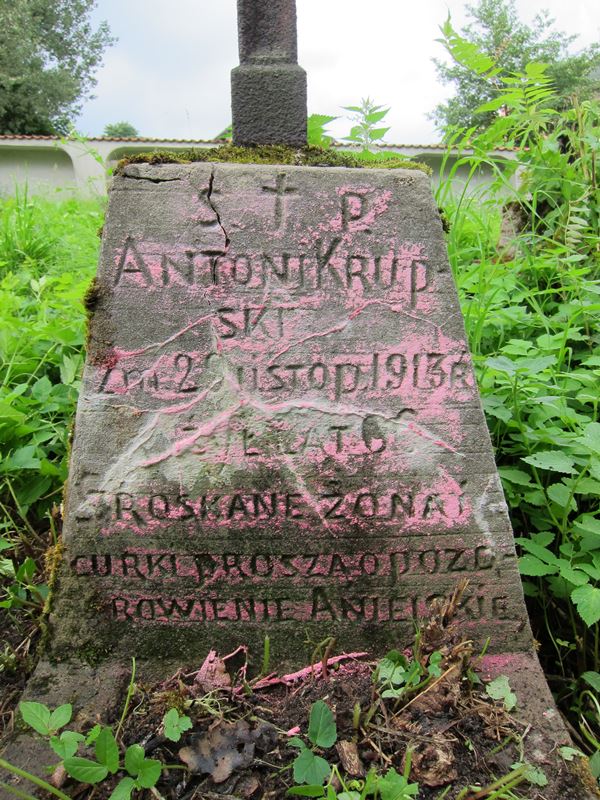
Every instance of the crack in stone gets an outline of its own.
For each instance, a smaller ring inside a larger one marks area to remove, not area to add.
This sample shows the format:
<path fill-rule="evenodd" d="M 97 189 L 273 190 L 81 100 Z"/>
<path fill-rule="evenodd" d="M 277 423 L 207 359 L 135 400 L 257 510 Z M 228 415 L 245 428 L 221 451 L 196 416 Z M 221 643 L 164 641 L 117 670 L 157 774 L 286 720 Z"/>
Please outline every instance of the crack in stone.
<path fill-rule="evenodd" d="M 181 182 L 182 178 L 180 177 L 171 178 L 163 177 L 157 177 L 155 178 L 139 174 L 135 175 L 130 173 L 126 175 L 126 177 L 134 180 L 138 180 L 150 182 L 156 184 L 164 183 L 169 182 Z"/>
<path fill-rule="evenodd" d="M 210 174 L 206 199 L 207 203 L 214 213 L 218 224 L 222 231 L 225 239 L 225 245 L 224 249 L 226 253 L 229 249 L 231 242 L 226 230 L 222 223 L 221 217 L 212 199 L 213 189 L 215 177 L 215 172 L 213 168 Z"/>

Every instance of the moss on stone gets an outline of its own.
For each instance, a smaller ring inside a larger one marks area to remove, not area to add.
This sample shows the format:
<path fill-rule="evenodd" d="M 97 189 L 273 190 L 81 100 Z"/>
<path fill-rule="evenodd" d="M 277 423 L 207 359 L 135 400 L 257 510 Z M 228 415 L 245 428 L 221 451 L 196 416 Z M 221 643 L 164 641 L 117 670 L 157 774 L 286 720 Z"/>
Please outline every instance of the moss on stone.
<path fill-rule="evenodd" d="M 100 285 L 97 277 L 93 277 L 84 294 L 83 301 L 84 306 L 88 315 L 92 314 L 96 307 L 100 298 Z"/>
<path fill-rule="evenodd" d="M 432 175 L 432 169 L 424 163 L 412 161 L 395 154 L 384 154 L 363 156 L 359 153 L 312 146 L 301 148 L 293 148 L 281 145 L 264 145 L 249 147 L 241 147 L 228 144 L 212 148 L 187 150 L 179 152 L 157 151 L 133 154 L 126 157 L 118 163 L 115 174 L 122 174 L 124 167 L 130 164 L 146 163 L 151 164 L 182 164 L 200 162 L 272 164 L 302 166 L 345 167 L 351 168 L 414 169 Z"/>

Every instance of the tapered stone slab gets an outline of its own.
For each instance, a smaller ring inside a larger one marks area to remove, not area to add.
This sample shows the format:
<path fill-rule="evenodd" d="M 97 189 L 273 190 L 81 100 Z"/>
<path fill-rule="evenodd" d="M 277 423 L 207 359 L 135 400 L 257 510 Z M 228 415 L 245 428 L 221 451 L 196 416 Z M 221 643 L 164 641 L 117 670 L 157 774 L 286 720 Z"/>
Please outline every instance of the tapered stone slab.
<path fill-rule="evenodd" d="M 427 177 L 421 172 L 198 164 L 190 166 L 131 165 L 114 182 L 105 229 L 83 388 L 77 415 L 65 519 L 65 568 L 55 614 L 54 651 L 93 650 L 189 656 L 204 654 L 209 647 L 243 641 L 259 652 L 267 632 L 277 661 L 304 663 L 312 642 L 334 634 L 340 648 L 382 650 L 412 636 L 414 621 L 434 598 L 452 591 L 461 577 L 470 580 L 463 608 L 465 631 L 481 644 L 489 635 L 493 652 L 528 650 L 531 641 L 508 519 L 471 367 L 460 310 Z"/>

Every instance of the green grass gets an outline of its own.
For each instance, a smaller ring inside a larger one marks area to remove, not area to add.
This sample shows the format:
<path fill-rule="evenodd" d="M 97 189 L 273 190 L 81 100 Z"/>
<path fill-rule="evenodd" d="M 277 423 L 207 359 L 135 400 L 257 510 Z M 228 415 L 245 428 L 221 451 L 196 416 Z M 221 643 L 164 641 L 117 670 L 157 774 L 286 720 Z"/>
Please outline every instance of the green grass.
<path fill-rule="evenodd" d="M 12 199 L 4 200 L 0 208 L 0 454 L 0 577 L 4 578 L 5 594 L 0 596 L 0 607 L 7 608 L 15 621 L 14 609 L 34 610 L 42 605 L 45 592 L 34 588 L 43 575 L 38 553 L 47 541 L 52 506 L 60 504 L 63 485 L 67 476 L 68 437 L 78 393 L 83 360 L 84 324 L 83 293 L 96 269 L 99 240 L 96 233 L 104 218 L 101 202 L 72 199 L 60 202 L 28 197 L 24 191 Z"/>

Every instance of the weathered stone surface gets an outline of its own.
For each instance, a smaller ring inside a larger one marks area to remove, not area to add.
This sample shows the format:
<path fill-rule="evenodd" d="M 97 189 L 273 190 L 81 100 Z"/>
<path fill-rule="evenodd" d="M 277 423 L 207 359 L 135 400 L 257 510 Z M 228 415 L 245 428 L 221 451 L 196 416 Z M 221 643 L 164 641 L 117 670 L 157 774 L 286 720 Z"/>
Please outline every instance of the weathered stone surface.
<path fill-rule="evenodd" d="M 267 144 L 306 145 L 307 101 L 306 73 L 297 63 L 296 16 L 296 0 L 238 0 L 238 26 L 240 66 L 233 69 L 231 77 L 233 142 L 238 145 Z"/>
<path fill-rule="evenodd" d="M 506 510 L 470 364 L 461 315 L 427 178 L 417 172 L 201 164 L 128 167 L 114 182 L 105 230 L 84 384 L 77 415 L 65 519 L 66 560 L 54 617 L 54 652 L 116 652 L 191 658 L 215 646 L 247 641 L 258 654 L 268 631 L 274 660 L 304 663 L 313 641 L 335 634 L 339 648 L 380 649 L 412 637 L 414 616 L 424 613 L 431 598 L 451 591 L 463 576 L 471 581 L 464 604 L 465 630 L 480 643 L 490 636 L 492 652 L 527 651 L 531 641 Z"/>

